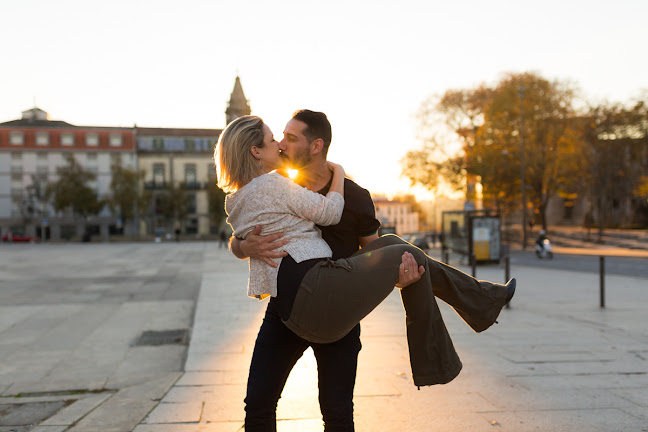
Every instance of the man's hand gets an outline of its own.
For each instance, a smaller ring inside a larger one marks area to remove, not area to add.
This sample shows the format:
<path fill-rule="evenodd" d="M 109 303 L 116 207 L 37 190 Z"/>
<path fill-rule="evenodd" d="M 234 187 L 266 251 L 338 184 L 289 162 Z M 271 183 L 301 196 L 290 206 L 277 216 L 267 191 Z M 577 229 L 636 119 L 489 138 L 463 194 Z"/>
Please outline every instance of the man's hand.
<path fill-rule="evenodd" d="M 233 239 L 231 245 L 232 252 L 241 259 L 250 257 L 262 260 L 271 266 L 276 268 L 277 264 L 272 258 L 280 258 L 286 256 L 288 252 L 282 251 L 276 251 L 276 249 L 287 244 L 289 241 L 281 238 L 285 235 L 282 233 L 277 233 L 265 236 L 260 235 L 261 231 L 261 226 L 257 225 L 253 231 L 249 234 L 245 240 Z"/>
<path fill-rule="evenodd" d="M 402 289 L 418 281 L 421 277 L 424 274 L 425 270 L 423 266 L 418 266 L 412 254 L 408 252 L 405 252 L 402 257 L 402 262 L 399 268 L 399 278 L 395 286 Z"/>

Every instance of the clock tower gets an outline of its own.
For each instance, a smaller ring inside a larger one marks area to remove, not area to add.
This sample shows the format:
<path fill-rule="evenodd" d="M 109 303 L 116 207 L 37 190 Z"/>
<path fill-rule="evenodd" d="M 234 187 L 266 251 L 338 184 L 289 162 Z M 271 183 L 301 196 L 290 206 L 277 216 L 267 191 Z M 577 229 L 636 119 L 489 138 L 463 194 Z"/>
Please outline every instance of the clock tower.
<path fill-rule="evenodd" d="M 240 81 L 240 79 L 237 75 L 228 106 L 225 112 L 226 116 L 226 125 L 238 117 L 245 115 L 250 115 L 251 111 L 249 103 L 245 97 Z"/>

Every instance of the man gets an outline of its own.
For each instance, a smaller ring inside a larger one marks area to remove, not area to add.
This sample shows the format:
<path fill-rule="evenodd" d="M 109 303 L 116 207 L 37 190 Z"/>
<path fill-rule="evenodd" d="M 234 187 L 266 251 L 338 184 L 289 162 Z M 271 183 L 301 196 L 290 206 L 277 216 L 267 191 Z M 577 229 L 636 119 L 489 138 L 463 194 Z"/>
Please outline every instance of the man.
<path fill-rule="evenodd" d="M 353 414 L 353 392 L 356 374 L 358 354 L 361 348 L 359 323 L 343 338 L 331 344 L 315 344 L 298 337 L 283 324 L 281 317 L 287 318 L 298 283 L 292 292 L 279 292 L 278 296 L 270 300 L 256 343 L 250 368 L 246 400 L 246 431 L 276 431 L 276 406 L 290 371 L 308 347 L 312 347 L 318 364 L 319 399 L 326 432 L 354 431 Z M 326 160 L 331 138 L 331 126 L 325 114 L 306 110 L 296 112 L 286 126 L 281 144 L 287 163 L 300 171 L 296 182 L 309 189 L 324 194 L 328 192 L 332 175 Z M 322 236 L 332 249 L 333 260 L 349 257 L 360 248 L 378 238 L 377 231 L 380 225 L 375 216 L 375 210 L 369 192 L 349 179 L 345 179 L 345 205 L 341 221 L 336 226 L 320 227 Z M 260 237 L 261 227 L 257 229 L 244 240 L 233 238 L 231 242 L 231 251 L 241 259 L 252 257 L 263 259 L 268 265 L 277 266 L 273 258 L 286 257 L 287 253 L 274 250 L 287 242 L 278 234 Z M 404 287 L 419 279 L 421 271 L 414 260 L 404 256 L 398 286 Z M 281 263 L 279 278 L 299 281 L 303 275 L 293 274 L 289 257 Z"/>

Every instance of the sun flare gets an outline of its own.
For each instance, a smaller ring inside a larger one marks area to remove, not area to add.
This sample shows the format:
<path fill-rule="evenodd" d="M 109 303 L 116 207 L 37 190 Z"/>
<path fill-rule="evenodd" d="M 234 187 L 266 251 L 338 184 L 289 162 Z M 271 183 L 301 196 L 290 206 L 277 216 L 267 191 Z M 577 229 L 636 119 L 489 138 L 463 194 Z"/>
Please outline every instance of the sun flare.
<path fill-rule="evenodd" d="M 294 179 L 296 178 L 298 174 L 298 170 L 294 169 L 290 169 L 289 168 L 288 173 L 289 178 Z"/>

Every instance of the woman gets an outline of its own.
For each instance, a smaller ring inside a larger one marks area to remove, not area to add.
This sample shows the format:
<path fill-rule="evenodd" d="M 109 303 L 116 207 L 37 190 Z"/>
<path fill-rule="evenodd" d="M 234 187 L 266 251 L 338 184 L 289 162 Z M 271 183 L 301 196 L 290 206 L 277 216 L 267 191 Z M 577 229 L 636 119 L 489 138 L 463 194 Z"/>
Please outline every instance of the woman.
<path fill-rule="evenodd" d="M 344 170 L 337 164 L 329 163 L 333 176 L 331 187 L 326 197 L 303 188 L 272 170 L 283 167 L 280 144 L 275 141 L 269 128 L 258 117 L 244 116 L 230 123 L 221 135 L 216 151 L 219 186 L 231 194 L 226 198 L 226 209 L 236 237 L 244 238 L 258 225 L 264 226 L 264 235 L 282 231 L 290 242 L 283 248 L 289 255 L 282 260 L 292 260 L 299 264 L 292 280 L 276 283 L 281 265 L 276 269 L 258 260 L 251 259 L 248 294 L 260 298 L 277 295 L 277 291 L 293 292 L 294 296 L 281 296 L 288 312 L 281 316 L 286 326 L 299 336 L 312 342 L 327 343 L 342 338 L 389 294 L 398 280 L 401 261 L 410 256 L 422 267 L 423 275 L 419 281 L 403 289 L 401 293 L 407 314 L 407 332 L 414 383 L 418 386 L 450 382 L 462 367 L 435 301 L 435 293 L 450 304 L 475 331 L 483 331 L 494 323 L 501 309 L 512 298 L 514 283 L 503 285 L 477 280 L 451 267 L 440 264 L 412 245 L 393 235 L 384 236 L 373 242 L 348 259 L 331 260 L 331 250 L 319 235 L 315 225 L 337 224 L 342 212 L 344 187 Z M 459 292 L 447 288 L 457 281 L 464 289 Z"/>

